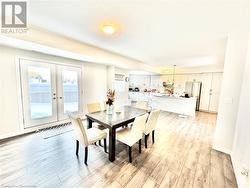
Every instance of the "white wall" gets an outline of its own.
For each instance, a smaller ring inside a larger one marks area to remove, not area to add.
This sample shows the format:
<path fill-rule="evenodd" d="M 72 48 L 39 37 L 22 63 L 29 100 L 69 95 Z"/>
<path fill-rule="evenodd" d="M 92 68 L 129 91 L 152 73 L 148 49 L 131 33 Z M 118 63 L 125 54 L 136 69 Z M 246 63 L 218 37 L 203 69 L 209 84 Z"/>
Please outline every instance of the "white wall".
<path fill-rule="evenodd" d="M 129 71 L 126 69 L 119 68 L 114 66 L 108 66 L 107 69 L 107 88 L 110 89 L 115 90 L 115 104 L 116 106 L 120 106 L 126 104 L 127 104 L 128 98 L 129 83 L 125 81 L 125 77 L 128 77 L 129 75 Z M 115 82 L 115 74 L 119 74 L 124 75 L 123 81 L 120 81 L 120 85 L 119 88 L 124 90 L 122 90 L 122 91 L 117 88 L 116 89 Z"/>
<path fill-rule="evenodd" d="M 213 148 L 224 152 L 229 153 L 232 151 L 233 141 L 238 110 L 241 87 L 243 79 L 244 66 L 245 66 L 247 50 L 248 42 L 248 34 L 246 28 L 246 33 L 239 33 L 230 35 L 228 39 L 224 68 L 223 80 L 218 113 L 218 118 L 217 122 L 215 138 L 214 139 Z"/>
<path fill-rule="evenodd" d="M 98 102 L 102 102 L 106 100 L 107 84 L 107 70 L 106 66 L 102 65 L 94 64 L 85 64 L 84 62 L 83 75 L 83 80 L 84 98 L 83 100 L 85 108 L 84 108 L 86 113 L 87 112 L 86 109 L 87 108 L 86 104 L 91 103 Z"/>
<path fill-rule="evenodd" d="M 3 46 L 0 46 L 0 53 L 1 51 L 0 60 L 0 139 L 6 137 L 11 136 L 23 133 L 29 130 L 23 130 L 22 124 L 20 118 L 21 114 L 19 113 L 18 98 L 18 92 L 17 88 L 18 80 L 16 71 L 15 56 L 21 56 L 28 57 L 58 62 L 73 64 L 79 64 L 83 65 L 83 89 L 84 93 L 83 98 L 84 105 L 90 102 L 100 101 L 104 100 L 106 96 L 107 82 L 107 70 L 105 65 L 100 65 L 72 60 L 43 54 L 29 51 L 20 50 Z"/>
<path fill-rule="evenodd" d="M 125 81 L 125 77 L 129 77 L 129 72 L 128 70 L 115 67 L 115 74 L 120 74 L 124 75 L 124 78 L 122 82 L 119 83 L 122 84 L 123 91 L 120 91 L 116 90 L 116 103 L 118 106 L 122 106 L 122 105 L 130 103 L 128 102 L 129 94 L 129 82 L 127 82 Z"/>
<path fill-rule="evenodd" d="M 249 75 L 250 67 L 250 47 L 248 50 L 248 58 L 244 73 L 242 86 L 239 105 L 239 109 L 237 117 L 237 121 L 235 130 L 234 143 L 231 157 L 233 162 L 234 167 L 236 176 L 238 181 L 238 186 L 243 188 L 244 187 L 250 187 L 250 177 L 248 177 L 248 186 L 247 183 L 247 178 L 240 173 L 243 171 L 243 168 L 250 170 L 250 116 L 250 98 L 249 100 L 250 94 L 250 73 Z"/>
<path fill-rule="evenodd" d="M 114 88 L 115 73 L 115 67 L 113 66 L 107 66 L 107 88 L 113 90 Z"/>

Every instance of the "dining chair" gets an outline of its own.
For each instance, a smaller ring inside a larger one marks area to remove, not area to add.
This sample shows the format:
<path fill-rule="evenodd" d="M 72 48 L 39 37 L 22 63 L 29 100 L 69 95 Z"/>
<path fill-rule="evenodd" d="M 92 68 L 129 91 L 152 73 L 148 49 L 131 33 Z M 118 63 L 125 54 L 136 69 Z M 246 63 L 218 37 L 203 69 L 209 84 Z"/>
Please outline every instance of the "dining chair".
<path fill-rule="evenodd" d="M 118 130 L 116 133 L 117 140 L 127 145 L 129 149 L 129 161 L 131 164 L 132 160 L 132 147 L 135 143 L 139 141 L 139 153 L 141 153 L 141 140 L 143 135 L 143 131 L 145 127 L 146 122 L 148 115 L 149 114 L 144 114 L 144 115 L 137 117 L 136 117 L 132 127 L 130 129 L 129 127 L 122 129 Z"/>
<path fill-rule="evenodd" d="M 137 101 L 134 105 L 135 109 L 136 108 L 147 110 L 148 108 L 148 101 Z"/>
<path fill-rule="evenodd" d="M 155 128 L 157 124 L 158 119 L 160 112 L 160 110 L 158 109 L 151 111 L 147 120 L 144 131 L 145 139 L 145 148 L 147 148 L 147 139 L 150 133 L 152 133 L 152 143 L 154 143 L 154 136 Z"/>
<path fill-rule="evenodd" d="M 91 103 L 87 104 L 87 109 L 89 113 L 91 113 L 101 111 L 101 107 L 100 103 L 96 102 L 97 103 Z"/>
<path fill-rule="evenodd" d="M 91 103 L 87 104 L 87 107 L 88 113 L 92 113 L 101 111 L 102 110 L 101 105 L 99 102 L 94 102 L 96 103 Z M 99 124 L 95 122 L 93 122 L 93 127 L 95 127 L 99 129 L 103 130 L 106 128 L 104 127 Z M 99 141 L 99 145 L 102 146 L 101 143 L 101 141 Z"/>
<path fill-rule="evenodd" d="M 76 155 L 78 155 L 79 147 L 79 141 L 85 148 L 85 153 L 84 162 L 87 166 L 88 150 L 88 146 L 91 144 L 93 144 L 103 139 L 104 141 L 104 150 L 106 154 L 107 152 L 107 141 L 106 143 L 107 134 L 106 132 L 101 130 L 97 128 L 93 128 L 85 129 L 84 127 L 81 119 L 69 113 L 68 114 L 68 115 L 70 119 L 72 124 L 73 124 L 76 136 Z"/>

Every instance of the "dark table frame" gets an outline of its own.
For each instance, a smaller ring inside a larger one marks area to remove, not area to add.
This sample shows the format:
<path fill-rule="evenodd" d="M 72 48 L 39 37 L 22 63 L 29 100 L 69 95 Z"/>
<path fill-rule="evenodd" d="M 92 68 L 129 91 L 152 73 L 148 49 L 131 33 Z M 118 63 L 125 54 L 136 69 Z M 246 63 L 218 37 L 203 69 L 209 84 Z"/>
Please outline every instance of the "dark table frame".
<path fill-rule="evenodd" d="M 87 123 L 88 128 L 92 128 L 92 123 L 95 122 L 96 122 L 104 127 L 109 129 L 109 159 L 112 163 L 115 159 L 115 155 L 116 149 L 115 150 L 116 142 L 116 129 L 123 126 L 128 125 L 130 123 L 134 122 L 134 121 L 136 117 L 130 119 L 119 123 L 112 126 L 109 125 L 103 122 L 98 120 L 98 119 L 92 117 L 88 114 L 86 114 L 88 125 Z M 147 113 L 146 109 L 145 112 L 146 113 Z"/>

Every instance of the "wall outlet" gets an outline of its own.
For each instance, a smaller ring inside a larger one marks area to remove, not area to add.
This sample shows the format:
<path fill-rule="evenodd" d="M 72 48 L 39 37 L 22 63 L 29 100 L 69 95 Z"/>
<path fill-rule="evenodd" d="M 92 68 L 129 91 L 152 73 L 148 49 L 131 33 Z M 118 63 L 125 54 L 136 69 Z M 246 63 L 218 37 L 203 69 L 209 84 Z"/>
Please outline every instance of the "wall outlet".
<path fill-rule="evenodd" d="M 243 168 L 241 172 L 241 174 L 247 177 L 249 176 L 249 170 L 244 168 Z"/>

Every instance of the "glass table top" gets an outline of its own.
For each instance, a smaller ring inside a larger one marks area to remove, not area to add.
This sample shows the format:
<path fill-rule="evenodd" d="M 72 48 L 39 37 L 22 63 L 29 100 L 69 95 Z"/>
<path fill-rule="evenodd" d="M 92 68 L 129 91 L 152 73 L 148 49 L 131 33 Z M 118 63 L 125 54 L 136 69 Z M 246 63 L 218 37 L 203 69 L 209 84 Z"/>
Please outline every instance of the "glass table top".
<path fill-rule="evenodd" d="M 102 111 L 91 113 L 86 114 L 86 116 L 90 118 L 98 121 L 110 126 L 112 126 L 128 121 L 137 117 L 143 115 L 149 111 L 141 109 L 140 109 L 130 106 L 124 106 L 119 108 L 119 112 L 118 110 L 114 110 L 113 114 L 107 114 L 106 111 Z"/>

